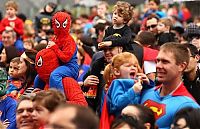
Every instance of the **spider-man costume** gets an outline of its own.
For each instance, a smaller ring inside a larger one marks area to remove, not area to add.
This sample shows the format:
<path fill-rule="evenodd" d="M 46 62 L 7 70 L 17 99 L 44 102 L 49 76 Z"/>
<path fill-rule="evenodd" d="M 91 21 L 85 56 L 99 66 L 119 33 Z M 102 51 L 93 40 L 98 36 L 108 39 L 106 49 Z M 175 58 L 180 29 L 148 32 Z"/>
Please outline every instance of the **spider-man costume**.
<path fill-rule="evenodd" d="M 51 72 L 49 80 L 49 84 L 50 88 L 54 88 L 58 89 L 63 92 L 64 92 L 62 81 L 63 78 L 66 77 L 70 77 L 75 79 L 76 80 L 78 76 L 78 71 L 79 67 L 77 63 L 77 46 L 75 42 L 71 36 L 69 32 L 70 30 L 71 20 L 70 15 L 65 12 L 57 12 L 52 18 L 52 26 L 54 31 L 55 37 L 53 40 L 54 43 L 55 41 L 55 45 L 51 46 L 50 49 L 54 51 L 60 62 L 61 66 L 57 67 L 54 71 Z M 43 89 L 45 84 L 44 85 L 44 81 L 41 80 L 39 76 L 36 76 L 34 83 L 34 87 L 37 88 Z M 53 58 L 51 57 L 47 58 L 50 60 Z M 53 64 L 48 64 L 51 65 Z"/>

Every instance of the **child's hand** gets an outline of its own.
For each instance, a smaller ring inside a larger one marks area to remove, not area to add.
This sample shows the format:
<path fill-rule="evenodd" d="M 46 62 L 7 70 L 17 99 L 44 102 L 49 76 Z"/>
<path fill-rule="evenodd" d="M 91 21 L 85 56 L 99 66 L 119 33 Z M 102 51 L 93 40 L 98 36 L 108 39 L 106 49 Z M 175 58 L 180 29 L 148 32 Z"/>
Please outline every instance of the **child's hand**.
<path fill-rule="evenodd" d="M 9 123 L 8 119 L 7 119 L 3 121 L 3 125 L 6 129 L 10 124 L 10 121 Z"/>
<path fill-rule="evenodd" d="M 141 73 L 137 73 L 137 77 L 138 77 L 140 81 L 141 79 L 141 83 L 150 84 L 149 78 L 145 75 L 147 74 Z"/>
<path fill-rule="evenodd" d="M 47 47 L 45 48 L 49 48 L 55 45 L 55 42 L 51 41 L 49 41 Z"/>
<path fill-rule="evenodd" d="M 15 23 L 14 22 L 10 22 L 10 27 L 15 28 Z"/>
<path fill-rule="evenodd" d="M 140 93 L 143 87 L 142 86 L 140 79 L 139 78 L 138 82 L 137 82 L 133 85 L 133 89 L 135 93 Z"/>
<path fill-rule="evenodd" d="M 112 45 L 112 41 L 104 41 L 106 42 L 101 42 L 98 44 L 98 48 L 108 47 Z"/>
<path fill-rule="evenodd" d="M 10 93 L 13 97 L 17 97 L 18 93 L 18 92 L 19 91 L 15 90 Z"/>
<path fill-rule="evenodd" d="M 10 26 L 7 26 L 6 25 L 5 30 L 10 31 L 14 29 Z"/>

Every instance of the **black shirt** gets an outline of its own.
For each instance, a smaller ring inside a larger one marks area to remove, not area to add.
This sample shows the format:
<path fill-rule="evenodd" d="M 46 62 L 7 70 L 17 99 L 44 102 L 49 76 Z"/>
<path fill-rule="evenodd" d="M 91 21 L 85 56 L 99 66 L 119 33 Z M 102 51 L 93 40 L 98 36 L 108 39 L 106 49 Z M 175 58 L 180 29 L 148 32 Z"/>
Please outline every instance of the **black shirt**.
<path fill-rule="evenodd" d="M 189 92 L 194 98 L 197 102 L 199 105 L 200 103 L 200 69 L 197 69 L 197 73 L 196 71 L 197 75 L 196 78 L 192 81 L 190 81 L 184 74 L 183 76 L 184 82 L 183 80 L 184 84 Z"/>

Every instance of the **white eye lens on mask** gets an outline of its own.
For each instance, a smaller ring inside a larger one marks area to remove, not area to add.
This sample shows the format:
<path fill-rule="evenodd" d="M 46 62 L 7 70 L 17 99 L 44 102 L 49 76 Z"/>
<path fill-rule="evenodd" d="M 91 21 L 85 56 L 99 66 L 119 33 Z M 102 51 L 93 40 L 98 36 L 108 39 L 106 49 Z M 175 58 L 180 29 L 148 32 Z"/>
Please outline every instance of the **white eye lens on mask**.
<path fill-rule="evenodd" d="M 55 19 L 55 23 L 57 29 L 58 28 L 60 27 L 60 23 Z"/>
<path fill-rule="evenodd" d="M 67 18 L 63 23 L 63 28 L 66 28 L 68 22 Z"/>

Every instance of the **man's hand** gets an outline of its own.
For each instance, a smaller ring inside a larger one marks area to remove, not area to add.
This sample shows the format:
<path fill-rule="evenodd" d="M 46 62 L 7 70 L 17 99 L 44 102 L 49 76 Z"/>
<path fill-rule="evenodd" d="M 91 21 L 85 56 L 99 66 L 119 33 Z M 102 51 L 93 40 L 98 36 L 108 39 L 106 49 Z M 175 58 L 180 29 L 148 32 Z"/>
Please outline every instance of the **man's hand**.
<path fill-rule="evenodd" d="M 112 41 L 106 41 L 104 42 L 100 42 L 98 45 L 99 50 L 100 49 L 106 47 L 108 47 L 112 45 Z"/>
<path fill-rule="evenodd" d="M 83 86 L 89 86 L 98 85 L 99 84 L 99 80 L 97 76 L 93 75 L 90 75 L 85 79 L 83 84 L 85 85 Z"/>

